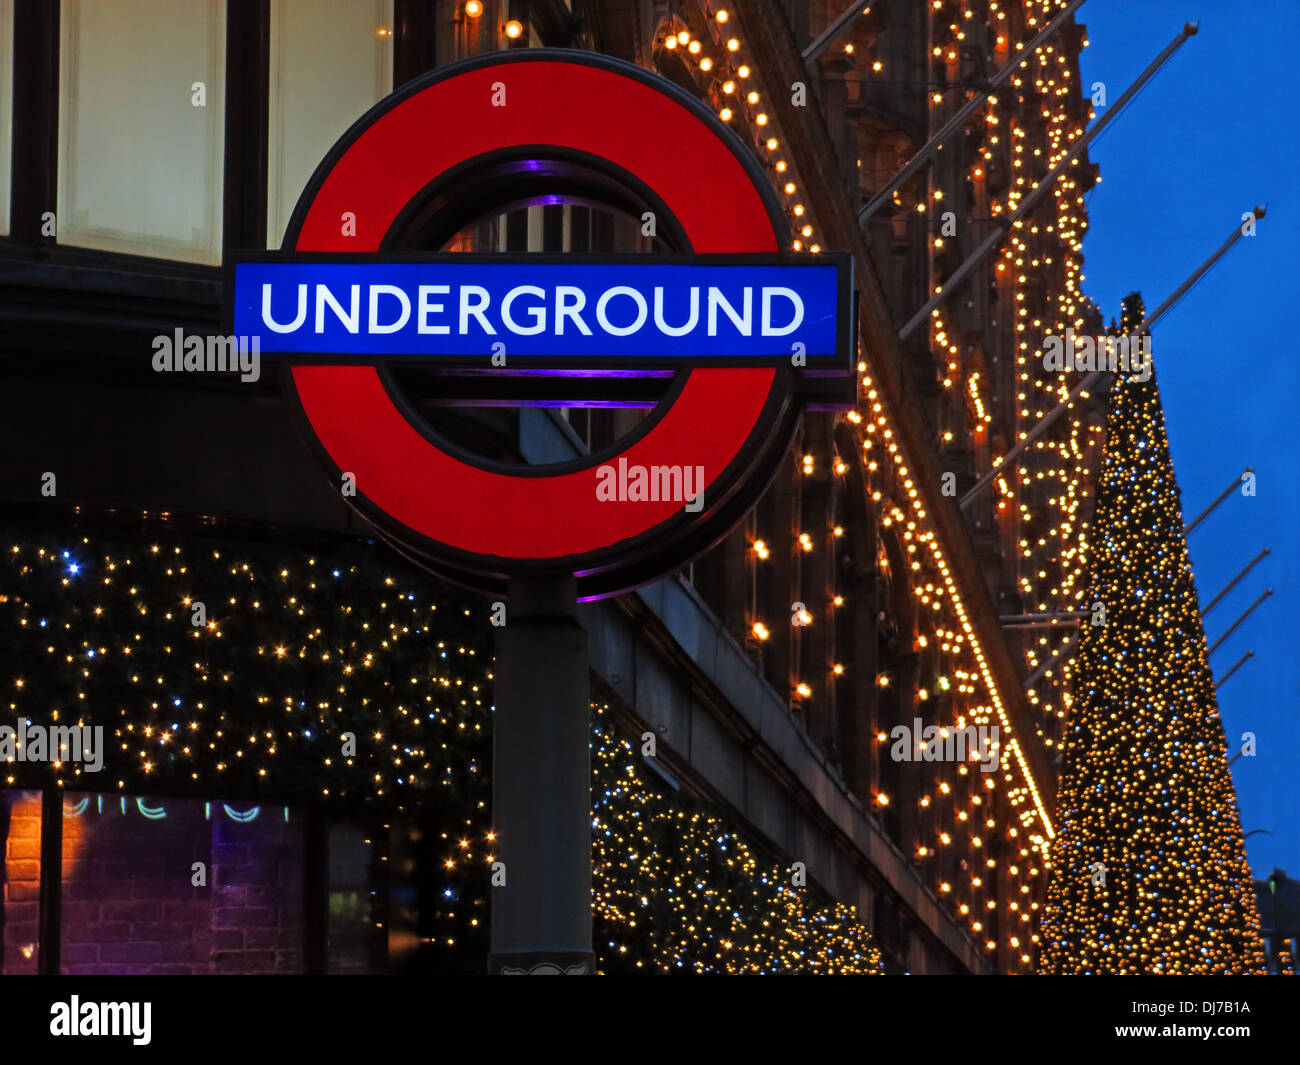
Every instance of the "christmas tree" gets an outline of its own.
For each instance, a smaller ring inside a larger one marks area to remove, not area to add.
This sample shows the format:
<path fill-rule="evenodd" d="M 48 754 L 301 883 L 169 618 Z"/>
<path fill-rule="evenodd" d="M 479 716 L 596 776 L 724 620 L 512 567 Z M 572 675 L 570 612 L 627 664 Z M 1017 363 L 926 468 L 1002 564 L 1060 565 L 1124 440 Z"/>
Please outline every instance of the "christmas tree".
<path fill-rule="evenodd" d="M 1046 973 L 1243 973 L 1264 971 L 1259 925 L 1236 801 L 1183 529 L 1184 523 L 1154 370 L 1129 366 L 1132 372 L 1118 374 L 1111 394 L 1087 570 L 1090 603 L 1105 607 L 1083 621 L 1075 671 L 1075 697 L 1067 730 L 1039 969 Z M 1123 329 L 1134 330 L 1145 314 L 1136 292 L 1124 300 Z"/>

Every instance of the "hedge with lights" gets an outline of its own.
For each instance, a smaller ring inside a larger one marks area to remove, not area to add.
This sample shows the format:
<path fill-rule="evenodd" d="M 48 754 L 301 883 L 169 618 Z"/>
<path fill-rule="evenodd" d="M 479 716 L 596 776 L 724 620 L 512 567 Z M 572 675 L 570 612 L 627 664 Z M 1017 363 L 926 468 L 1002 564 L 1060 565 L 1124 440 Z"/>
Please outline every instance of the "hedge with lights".
<path fill-rule="evenodd" d="M 0 672 L 9 723 L 105 726 L 105 769 L 92 775 L 76 763 L 0 763 L 5 787 L 60 787 L 145 795 L 319 803 L 336 816 L 405 812 L 422 823 L 440 871 L 423 965 L 460 972 L 480 965 L 487 950 L 488 867 L 491 859 L 490 778 L 491 639 L 485 604 L 431 581 L 365 543 L 336 543 L 320 555 L 281 545 L 248 545 L 168 535 L 156 542 L 70 535 L 40 536 L 10 528 L 0 547 L 0 624 L 8 649 Z M 849 907 L 815 905 L 779 863 L 757 858 L 727 818 L 657 782 L 600 707 L 593 707 L 593 876 L 596 947 L 602 972 L 880 972 L 880 953 Z M 343 754 L 346 733 L 355 737 L 355 755 Z"/>
<path fill-rule="evenodd" d="M 1111 392 L 1090 559 L 1087 564 L 1089 601 L 1105 604 L 1104 625 L 1082 624 L 1075 676 L 1076 696 L 1066 733 L 1056 836 L 1042 931 L 1040 970 L 1047 973 L 1243 973 L 1263 971 L 1263 956 L 1253 889 L 1187 549 L 1179 493 L 1169 452 L 1159 391 L 1153 372 L 1147 382 L 1121 375 Z M 1124 329 L 1132 330 L 1145 314 L 1135 293 L 1124 302 Z"/>

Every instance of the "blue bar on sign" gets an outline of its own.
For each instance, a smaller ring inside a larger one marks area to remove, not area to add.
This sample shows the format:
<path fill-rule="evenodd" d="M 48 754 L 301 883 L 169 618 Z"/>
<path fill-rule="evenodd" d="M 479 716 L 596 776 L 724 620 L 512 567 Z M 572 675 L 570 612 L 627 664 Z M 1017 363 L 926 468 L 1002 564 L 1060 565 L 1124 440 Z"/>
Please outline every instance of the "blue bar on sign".
<path fill-rule="evenodd" d="M 835 359 L 844 352 L 846 287 L 836 262 L 760 264 L 617 262 L 485 262 L 451 256 L 438 262 L 247 261 L 234 264 L 233 333 L 241 337 L 259 337 L 262 353 L 383 357 L 487 357 L 500 342 L 510 357 L 652 360 L 768 360 L 787 357 L 801 345 L 809 361 Z"/>

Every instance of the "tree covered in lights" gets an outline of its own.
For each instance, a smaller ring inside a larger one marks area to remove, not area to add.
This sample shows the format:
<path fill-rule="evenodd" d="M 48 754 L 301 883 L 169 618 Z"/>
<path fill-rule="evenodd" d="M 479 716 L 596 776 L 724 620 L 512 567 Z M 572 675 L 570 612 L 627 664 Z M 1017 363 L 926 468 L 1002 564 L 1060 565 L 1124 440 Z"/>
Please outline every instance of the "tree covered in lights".
<path fill-rule="evenodd" d="M 131 794 L 317 804 L 333 815 L 382 822 L 397 813 L 414 819 L 433 881 L 420 885 L 426 927 L 417 970 L 453 973 L 480 970 L 487 953 L 491 819 L 491 639 L 485 604 L 429 579 L 371 544 L 337 540 L 318 553 L 278 544 L 238 544 L 159 533 L 157 540 L 67 534 L 41 536 L 10 528 L 0 543 L 0 630 L 8 652 L 0 664 L 6 718 L 25 717 L 34 725 L 77 724 L 105 726 L 105 770 L 90 776 L 79 765 L 18 762 L 0 765 L 0 785 L 119 791 Z M 649 774 L 601 707 L 593 707 L 593 912 L 598 963 L 602 972 L 880 972 L 880 952 L 848 906 L 813 904 L 776 860 L 759 861 L 726 817 L 680 795 Z M 355 736 L 355 752 L 343 754 L 345 733 Z"/>
<path fill-rule="evenodd" d="M 1253 889 L 1195 589 L 1183 531 L 1184 523 L 1154 371 L 1146 382 L 1121 373 L 1111 392 L 1087 576 L 1090 602 L 1105 605 L 1104 625 L 1083 621 L 1075 668 L 1075 697 L 1067 727 L 1052 863 L 1041 935 L 1040 970 L 1050 974 L 1111 973 L 1204 974 L 1262 972 L 1263 961 Z M 1133 330 L 1145 315 L 1137 293 L 1125 299 L 1122 329 Z"/>
<path fill-rule="evenodd" d="M 675 972 L 740 974 L 819 973 L 882 973 L 881 953 L 851 907 L 841 904 L 818 905 L 808 897 L 808 888 L 794 886 L 786 864 L 758 857 L 723 816 L 651 783 L 631 743 L 612 729 L 607 714 L 597 707 L 594 732 L 593 891 L 597 920 L 595 942 L 602 973 Z"/>

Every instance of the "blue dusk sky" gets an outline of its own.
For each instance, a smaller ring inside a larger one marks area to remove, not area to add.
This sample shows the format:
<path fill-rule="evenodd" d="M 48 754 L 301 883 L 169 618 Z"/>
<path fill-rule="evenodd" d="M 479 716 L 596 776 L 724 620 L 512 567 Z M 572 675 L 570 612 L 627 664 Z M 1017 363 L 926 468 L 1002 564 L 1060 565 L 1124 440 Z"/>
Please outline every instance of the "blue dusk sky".
<path fill-rule="evenodd" d="M 1232 766 L 1252 868 L 1259 879 L 1277 866 L 1300 878 L 1300 658 L 1297 654 L 1300 486 L 1295 464 L 1300 378 L 1296 338 L 1300 331 L 1296 260 L 1300 242 L 1300 133 L 1294 112 L 1295 41 L 1300 35 L 1300 2 L 1291 0 L 1088 0 L 1075 16 L 1087 26 L 1090 46 L 1080 58 L 1084 87 L 1104 81 L 1109 102 L 1115 100 L 1189 20 L 1199 22 L 1199 33 L 1187 42 L 1089 149 L 1104 179 L 1087 197 L 1090 230 L 1085 240 L 1084 292 L 1101 307 L 1106 320 L 1118 318 L 1122 296 L 1139 289 L 1150 312 L 1225 239 L 1253 204 L 1267 204 L 1269 214 L 1152 331 L 1152 345 L 1185 520 L 1190 521 L 1249 464 L 1259 478 L 1254 499 L 1234 494 L 1190 535 L 1189 547 L 1202 608 L 1265 546 L 1270 554 L 1205 619 L 1211 645 L 1267 587 L 1275 591 L 1210 659 L 1217 679 L 1249 649 L 1256 654 L 1219 691 L 1221 712 L 1232 750 L 1247 730 L 1256 733 L 1259 753 Z"/>

